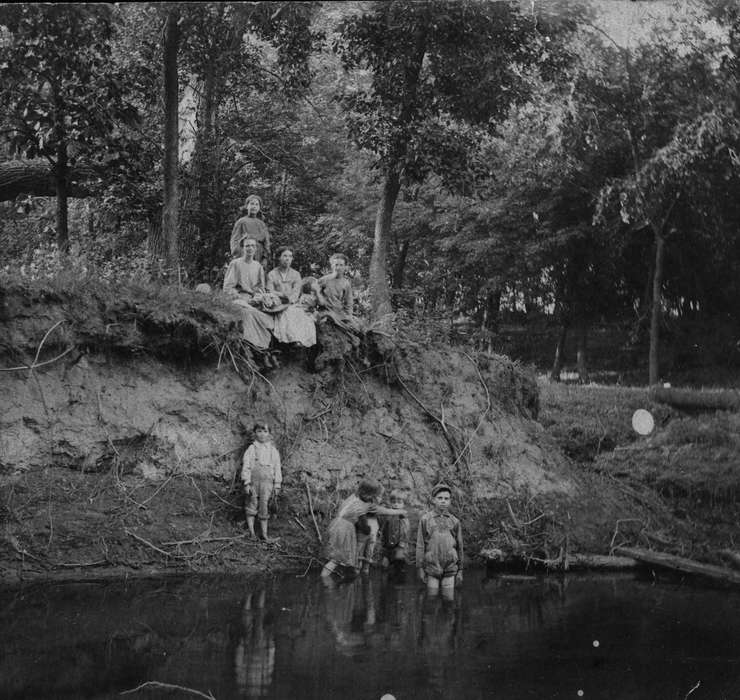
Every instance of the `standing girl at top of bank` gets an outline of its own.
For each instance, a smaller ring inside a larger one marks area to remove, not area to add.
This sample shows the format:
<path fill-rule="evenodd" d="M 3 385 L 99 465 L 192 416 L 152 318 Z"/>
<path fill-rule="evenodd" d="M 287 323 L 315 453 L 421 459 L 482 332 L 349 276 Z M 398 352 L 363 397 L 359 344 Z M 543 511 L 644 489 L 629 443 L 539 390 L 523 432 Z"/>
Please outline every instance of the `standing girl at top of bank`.
<path fill-rule="evenodd" d="M 232 257 L 238 256 L 241 252 L 240 245 L 241 240 L 246 237 L 255 240 L 257 244 L 257 249 L 253 258 L 265 266 L 271 251 L 271 244 L 269 231 L 263 219 L 261 198 L 255 194 L 249 194 L 242 209 L 245 214 L 238 219 L 234 225 L 230 240 L 230 249 Z"/>

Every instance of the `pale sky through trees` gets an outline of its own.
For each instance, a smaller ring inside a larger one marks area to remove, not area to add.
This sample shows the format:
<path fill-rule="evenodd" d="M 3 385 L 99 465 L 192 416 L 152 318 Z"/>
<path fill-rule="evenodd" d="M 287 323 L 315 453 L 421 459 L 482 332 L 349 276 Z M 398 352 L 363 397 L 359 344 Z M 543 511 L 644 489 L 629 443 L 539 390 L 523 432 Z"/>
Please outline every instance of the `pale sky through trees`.
<path fill-rule="evenodd" d="M 590 4 L 598 9 L 597 25 L 602 29 L 619 45 L 629 47 L 649 38 L 651 31 L 658 26 L 666 26 L 671 19 L 680 24 L 695 22 L 695 12 L 700 9 L 703 3 L 693 0 L 591 0 Z M 715 23 L 705 23 L 704 29 L 710 34 L 719 31 Z"/>

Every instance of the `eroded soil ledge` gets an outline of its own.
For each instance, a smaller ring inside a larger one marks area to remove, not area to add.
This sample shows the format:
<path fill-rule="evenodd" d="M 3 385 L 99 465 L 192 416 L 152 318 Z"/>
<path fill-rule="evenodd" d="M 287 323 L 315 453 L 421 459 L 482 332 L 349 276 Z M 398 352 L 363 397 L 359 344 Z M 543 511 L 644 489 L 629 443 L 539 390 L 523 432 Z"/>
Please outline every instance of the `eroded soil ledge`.
<path fill-rule="evenodd" d="M 432 484 L 443 477 L 455 486 L 454 502 L 467 534 L 470 554 L 559 567 L 574 553 L 608 555 L 613 547 L 655 538 L 682 555 L 700 554 L 706 559 L 727 544 L 725 530 L 708 531 L 700 521 L 680 517 L 662 493 L 639 479 L 624 480 L 599 449 L 599 463 L 566 456 L 560 448 L 567 443 L 550 413 L 547 431 L 539 421 L 539 392 L 533 376 L 505 357 L 476 355 L 438 343 L 432 335 L 399 322 L 368 334 L 361 347 L 354 347 L 327 327 L 319 331 L 323 347 L 319 371 L 307 371 L 302 353 L 285 357 L 282 368 L 264 374 L 238 339 L 236 319 L 220 301 L 187 292 L 154 294 L 142 291 L 110 302 L 103 292 L 87 289 L 70 292 L 38 288 L 2 290 L 0 310 L 1 363 L 0 380 L 0 579 L 7 584 L 29 579 L 159 575 L 163 572 L 305 570 L 322 560 L 320 543 L 337 502 L 351 491 L 359 477 L 370 474 L 387 487 L 404 486 L 411 494 L 412 527 Z M 257 417 L 269 419 L 284 462 L 285 489 L 271 526 L 280 543 L 269 546 L 248 540 L 243 533 L 239 494 L 232 490 L 233 476 Z"/>

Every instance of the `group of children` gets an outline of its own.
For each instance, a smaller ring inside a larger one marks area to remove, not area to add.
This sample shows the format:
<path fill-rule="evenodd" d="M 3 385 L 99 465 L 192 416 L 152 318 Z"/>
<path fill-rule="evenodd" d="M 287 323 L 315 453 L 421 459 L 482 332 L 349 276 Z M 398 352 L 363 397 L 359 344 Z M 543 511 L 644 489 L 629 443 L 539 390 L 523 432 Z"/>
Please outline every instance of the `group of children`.
<path fill-rule="evenodd" d="M 234 257 L 228 265 L 223 282 L 223 290 L 239 308 L 242 316 L 243 336 L 263 357 L 265 366 L 269 367 L 277 365 L 275 354 L 271 349 L 273 342 L 310 348 L 316 344 L 316 321 L 326 317 L 345 330 L 355 332 L 360 328 L 353 316 L 353 295 L 351 282 L 346 276 L 347 258 L 339 252 L 329 258 L 331 272 L 318 279 L 311 277 L 302 278 L 299 272 L 292 267 L 293 252 L 288 246 L 278 251 L 278 265 L 267 273 L 264 268 L 271 250 L 269 232 L 260 217 L 261 201 L 257 195 L 250 195 L 246 201 L 246 215 L 236 221 L 229 244 Z"/>
<path fill-rule="evenodd" d="M 328 317 L 339 327 L 356 336 L 362 332 L 353 314 L 353 295 L 351 283 L 346 276 L 347 260 L 341 253 L 330 257 L 331 272 L 320 278 L 303 278 L 292 266 L 293 254 L 289 247 L 279 250 L 279 265 L 266 274 L 263 266 L 271 252 L 270 236 L 261 214 L 262 202 L 259 196 L 252 194 L 245 200 L 244 215 L 234 224 L 229 248 L 234 258 L 227 268 L 223 288 L 242 312 L 243 338 L 263 354 L 266 366 L 275 366 L 277 362 L 270 350 L 273 341 L 312 347 L 316 342 L 315 321 Z M 390 508 L 379 504 L 383 489 L 376 481 L 366 479 L 361 481 L 356 492 L 342 502 L 329 528 L 327 559 L 321 575 L 327 581 L 347 579 L 370 569 L 377 541 L 382 545 L 382 565 L 397 575 L 404 573 L 410 537 L 410 527 L 405 508 L 405 494 L 397 489 L 390 493 Z M 431 490 L 432 508 L 421 515 L 418 526 L 415 561 L 419 576 L 430 590 L 451 590 L 462 581 L 463 542 L 460 521 L 450 513 L 451 488 L 441 482 Z M 259 536 L 268 541 L 269 506 L 279 495 L 282 483 L 280 455 L 271 441 L 268 424 L 260 422 L 254 425 L 255 442 L 244 452 L 240 474 L 245 496 L 246 527 L 252 537 Z"/>
<path fill-rule="evenodd" d="M 376 542 L 380 542 L 382 549 L 381 566 L 399 577 L 405 571 L 410 535 L 410 528 L 405 505 L 405 494 L 399 490 L 390 491 L 390 508 L 379 504 L 382 493 L 381 485 L 370 479 L 363 479 L 358 486 L 357 491 L 342 502 L 329 528 L 329 542 L 326 555 L 327 561 L 320 574 L 326 580 L 353 578 L 358 573 L 367 573 L 373 560 Z M 458 584 L 462 583 L 464 550 L 461 524 L 459 519 L 450 512 L 452 490 L 446 483 L 438 483 L 431 491 L 431 508 L 423 513 L 419 520 L 416 542 L 415 563 L 419 577 L 431 592 L 443 591 L 449 593 Z"/>
<path fill-rule="evenodd" d="M 398 489 L 391 490 L 389 498 L 390 507 L 381 505 L 382 487 L 376 480 L 362 479 L 355 493 L 343 501 L 329 527 L 326 560 L 321 575 L 327 583 L 351 579 L 360 573 L 367 573 L 375 559 L 375 549 L 378 542 L 381 546 L 381 565 L 397 578 L 404 575 L 410 541 L 410 526 L 407 514 L 405 493 Z M 446 483 L 439 483 L 431 490 L 431 507 L 420 516 L 416 538 L 415 563 L 419 577 L 431 592 L 442 591 L 447 594 L 462 582 L 464 553 L 461 521 L 450 512 L 452 490 Z M 269 503 L 279 496 L 282 484 L 282 470 L 279 452 L 272 442 L 267 422 L 259 422 L 254 425 L 254 441 L 247 449 L 242 458 L 241 478 L 245 499 L 246 526 L 251 537 L 259 536 L 266 541 L 273 541 L 268 537 Z"/>

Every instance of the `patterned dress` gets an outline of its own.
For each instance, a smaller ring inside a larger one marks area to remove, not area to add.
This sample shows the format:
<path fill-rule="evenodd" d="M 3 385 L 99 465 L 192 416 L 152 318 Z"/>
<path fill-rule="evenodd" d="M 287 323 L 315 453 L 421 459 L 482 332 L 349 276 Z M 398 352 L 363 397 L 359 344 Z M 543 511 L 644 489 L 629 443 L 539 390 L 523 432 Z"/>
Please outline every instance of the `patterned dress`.
<path fill-rule="evenodd" d="M 285 273 L 279 267 L 272 270 L 267 276 L 267 286 L 268 290 L 280 296 L 282 301 L 286 301 L 290 304 L 275 317 L 274 337 L 280 342 L 287 343 L 298 343 L 305 347 L 310 347 L 316 344 L 316 329 L 313 314 L 307 310 L 303 297 L 300 292 L 302 279 L 299 273 L 290 267 Z"/>

